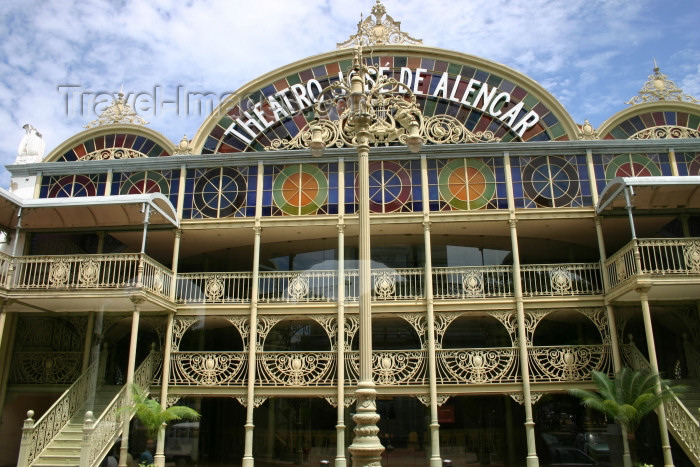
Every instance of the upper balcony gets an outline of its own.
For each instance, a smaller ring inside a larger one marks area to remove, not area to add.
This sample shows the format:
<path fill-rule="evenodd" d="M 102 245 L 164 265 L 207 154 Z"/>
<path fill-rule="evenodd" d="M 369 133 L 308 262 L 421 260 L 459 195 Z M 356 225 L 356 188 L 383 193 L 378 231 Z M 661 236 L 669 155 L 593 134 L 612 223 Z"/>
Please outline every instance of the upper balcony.
<path fill-rule="evenodd" d="M 700 238 L 660 238 L 658 239 L 637 239 L 630 242 L 608 259 L 605 264 L 610 283 L 609 298 L 620 301 L 638 301 L 636 289 L 641 288 L 648 289 L 649 299 L 656 300 L 675 299 L 700 299 L 700 242 Z"/>
<path fill-rule="evenodd" d="M 176 306 L 208 304 L 247 304 L 251 302 L 252 272 L 189 273 L 174 275 L 172 271 L 144 254 L 123 253 L 94 255 L 16 256 L 0 255 L 0 283 L 5 287 L 7 298 L 20 300 L 22 306 L 55 311 L 89 311 L 95 309 L 94 299 L 100 299 L 100 308 L 106 311 L 130 309 L 129 300 L 136 296 L 143 296 L 142 311 L 172 309 Z M 262 304 L 337 303 L 341 289 L 346 302 L 357 302 L 359 298 L 358 269 L 348 269 L 340 285 L 337 270 L 320 270 L 261 272 L 258 281 L 258 302 Z M 490 299 L 506 299 L 514 297 L 513 266 L 481 266 L 477 267 L 434 267 L 432 278 L 434 300 L 447 302 Z M 598 263 L 573 263 L 569 264 L 522 265 L 520 274 L 524 297 L 554 297 L 597 296 L 602 294 L 602 277 Z M 375 303 L 390 302 L 419 303 L 426 300 L 424 268 L 378 268 L 371 271 L 372 299 Z"/>

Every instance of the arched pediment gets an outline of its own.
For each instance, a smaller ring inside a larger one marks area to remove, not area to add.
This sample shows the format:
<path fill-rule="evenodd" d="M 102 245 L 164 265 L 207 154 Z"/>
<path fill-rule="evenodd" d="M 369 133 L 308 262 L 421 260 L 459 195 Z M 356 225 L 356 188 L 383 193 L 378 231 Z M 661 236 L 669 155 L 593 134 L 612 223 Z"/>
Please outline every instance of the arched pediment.
<path fill-rule="evenodd" d="M 467 129 L 474 132 L 492 131 L 501 141 L 540 141 L 577 139 L 578 129 L 568 113 L 553 96 L 533 80 L 503 65 L 466 54 L 428 47 L 394 45 L 373 47 L 365 56 L 365 61 L 375 66 L 384 75 L 393 77 L 412 89 L 425 116 L 448 115 L 462 122 Z M 312 57 L 275 70 L 245 85 L 227 99 L 208 117 L 193 139 L 194 153 L 208 154 L 262 151 L 276 138 L 291 139 L 314 118 L 314 102 L 323 89 L 347 75 L 352 62 L 353 50 L 344 49 Z"/>
<path fill-rule="evenodd" d="M 140 125 L 128 124 L 110 124 L 89 129 L 77 134 L 60 144 L 44 158 L 44 162 L 55 162 L 85 160 L 129 159 L 134 158 L 169 156 L 173 154 L 175 145 L 167 138 L 158 132 Z"/>
<path fill-rule="evenodd" d="M 650 139 L 698 137 L 700 133 L 700 105 L 691 103 L 662 100 L 635 105 L 619 112 L 603 123 L 597 131 L 600 139 Z"/>

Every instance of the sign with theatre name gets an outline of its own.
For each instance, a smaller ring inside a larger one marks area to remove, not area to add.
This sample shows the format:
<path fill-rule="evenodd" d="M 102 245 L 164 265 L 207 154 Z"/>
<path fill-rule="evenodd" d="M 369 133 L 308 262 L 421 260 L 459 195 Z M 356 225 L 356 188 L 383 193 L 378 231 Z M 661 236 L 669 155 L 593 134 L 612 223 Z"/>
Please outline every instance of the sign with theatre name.
<path fill-rule="evenodd" d="M 403 57 L 394 56 L 369 59 L 373 67 L 365 79 L 372 84 L 381 76 L 393 77 L 413 92 L 425 116 L 445 114 L 457 118 L 472 132 L 491 131 L 503 141 L 521 141 L 566 139 L 565 132 L 559 120 L 535 94 L 512 79 L 503 78 L 496 73 L 478 67 L 422 57 Z M 293 138 L 314 116 L 314 105 L 330 97 L 322 91 L 335 81 L 342 80 L 350 67 L 350 61 L 346 60 L 312 67 L 272 81 L 264 86 L 238 92 L 222 107 L 225 113 L 210 132 L 204 143 L 203 154 L 263 150 L 275 138 Z"/>

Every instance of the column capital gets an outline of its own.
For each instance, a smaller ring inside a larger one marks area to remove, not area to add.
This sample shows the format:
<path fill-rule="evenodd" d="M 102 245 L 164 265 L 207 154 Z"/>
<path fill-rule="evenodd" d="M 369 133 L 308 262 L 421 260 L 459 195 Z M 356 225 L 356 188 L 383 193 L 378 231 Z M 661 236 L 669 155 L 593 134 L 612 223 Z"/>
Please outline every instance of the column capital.
<path fill-rule="evenodd" d="M 339 219 L 340 221 L 341 222 L 336 225 L 338 232 L 339 233 L 345 233 L 346 229 L 346 225 L 343 223 L 343 219 Z"/>
<path fill-rule="evenodd" d="M 253 229 L 255 233 L 255 235 L 261 235 L 262 230 L 262 226 L 257 224 L 253 226 Z M 257 220 L 256 221 L 257 223 Z"/>
<path fill-rule="evenodd" d="M 178 228 L 179 229 L 175 229 L 174 235 L 175 233 L 175 238 L 180 239 L 182 235 L 182 230 Z"/>
<path fill-rule="evenodd" d="M 635 286 L 634 290 L 639 294 L 648 294 L 648 293 L 652 287 L 650 284 L 639 284 Z"/>

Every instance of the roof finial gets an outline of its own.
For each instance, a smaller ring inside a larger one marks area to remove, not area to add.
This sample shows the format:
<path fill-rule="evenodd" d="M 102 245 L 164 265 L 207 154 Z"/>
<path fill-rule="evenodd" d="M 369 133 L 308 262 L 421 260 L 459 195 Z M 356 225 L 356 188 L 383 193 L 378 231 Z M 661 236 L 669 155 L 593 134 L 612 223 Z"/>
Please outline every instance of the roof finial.
<path fill-rule="evenodd" d="M 143 125 L 149 123 L 138 115 L 132 107 L 132 106 L 128 104 L 124 96 L 123 85 L 120 91 L 114 98 L 112 104 L 105 109 L 98 117 L 99 118 L 86 125 L 85 128 L 91 128 L 102 125 L 123 123 L 132 124 L 138 124 Z"/>
<path fill-rule="evenodd" d="M 401 31 L 400 26 L 400 22 L 396 21 L 386 13 L 386 9 L 380 0 L 377 0 L 371 11 L 371 15 L 365 19 L 361 16 L 357 34 L 351 36 L 346 42 L 336 44 L 338 49 L 350 48 L 360 45 L 370 46 L 377 45 L 400 44 L 422 45 L 422 40 L 416 39 Z"/>
<path fill-rule="evenodd" d="M 643 86 L 639 93 L 626 103 L 630 105 L 663 100 L 698 103 L 698 100 L 688 94 L 684 94 L 680 88 L 664 74 L 660 72 L 656 59 L 654 57 L 654 65 L 653 74 L 648 76 L 648 80 Z"/>

